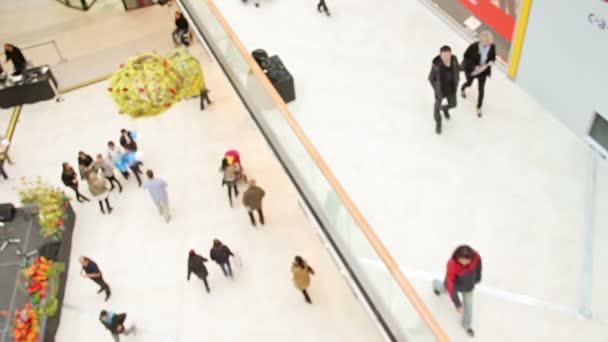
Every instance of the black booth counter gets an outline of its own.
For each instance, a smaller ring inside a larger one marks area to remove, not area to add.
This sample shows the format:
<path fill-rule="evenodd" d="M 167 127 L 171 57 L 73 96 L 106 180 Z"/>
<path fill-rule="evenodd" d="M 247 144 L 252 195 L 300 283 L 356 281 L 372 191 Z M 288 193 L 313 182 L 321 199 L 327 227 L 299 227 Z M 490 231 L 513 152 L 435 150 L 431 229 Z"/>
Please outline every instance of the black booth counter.
<path fill-rule="evenodd" d="M 10 108 L 25 104 L 29 104 L 52 99 L 56 96 L 57 82 L 49 66 L 45 65 L 25 70 L 20 81 L 13 83 L 10 80 L 10 76 L 4 79 L 0 79 L 0 108 Z"/>

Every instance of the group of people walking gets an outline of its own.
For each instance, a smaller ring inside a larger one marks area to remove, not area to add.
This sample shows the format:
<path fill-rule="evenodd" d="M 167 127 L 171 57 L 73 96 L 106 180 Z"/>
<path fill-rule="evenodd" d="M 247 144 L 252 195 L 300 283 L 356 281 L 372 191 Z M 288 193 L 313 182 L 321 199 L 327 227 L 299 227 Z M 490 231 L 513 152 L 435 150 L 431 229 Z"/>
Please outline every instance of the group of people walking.
<path fill-rule="evenodd" d="M 120 146 L 116 146 L 112 140 L 108 142 L 105 156 L 101 153 L 96 155 L 95 159 L 83 151 L 78 152 L 78 174 L 70 163 L 66 162 L 62 163 L 62 173 L 61 177 L 63 184 L 73 190 L 78 202 L 89 202 L 89 198 L 82 194 L 79 188 L 79 180 L 86 180 L 89 192 L 98 202 L 102 214 L 111 213 L 114 209 L 110 203 L 109 194 L 117 187 L 120 194 L 123 190 L 123 184 L 116 178 L 115 169 L 119 170 L 126 181 L 132 176 L 136 178 L 138 185 L 148 190 L 153 201 L 165 221 L 169 222 L 171 217 L 168 204 L 167 183 L 163 180 L 155 177 L 152 170 L 146 170 L 146 180 L 142 181 L 141 176 L 144 172 L 140 169 L 143 164 L 136 155 L 138 148 L 135 138 L 135 132 L 122 129 L 119 140 Z"/>
<path fill-rule="evenodd" d="M 458 62 L 457 57 L 453 55 L 450 47 L 446 45 L 441 47 L 439 54 L 433 59 L 430 72 L 428 78 L 434 91 L 435 98 L 434 109 L 434 117 L 436 124 L 436 134 L 442 134 L 442 113 L 445 120 L 450 120 L 451 117 L 449 111 L 457 106 L 457 93 L 460 81 L 460 72 L 464 71 L 466 82 L 460 86 L 461 96 L 467 98 L 466 91 L 476 79 L 478 84 L 477 116 L 482 118 L 482 108 L 485 92 L 485 86 L 487 78 L 491 76 L 491 69 L 495 62 L 496 58 L 496 48 L 493 42 L 493 36 L 491 32 L 487 31 L 480 32 L 479 41 L 475 42 L 468 47 L 464 53 L 462 65 Z"/>
<path fill-rule="evenodd" d="M 235 150 L 229 150 L 222 159 L 219 171 L 222 173 L 222 186 L 226 186 L 230 206 L 233 207 L 233 195 L 239 197 L 238 182 L 242 180 L 248 183 L 248 187 L 244 193 L 242 202 L 246 209 L 252 226 L 257 226 L 257 222 L 255 216 L 256 211 L 260 222 L 263 226 L 265 223 L 264 213 L 262 207 L 262 202 L 266 192 L 260 187 L 259 187 L 254 179 L 247 180 L 240 162 L 240 157 Z"/>

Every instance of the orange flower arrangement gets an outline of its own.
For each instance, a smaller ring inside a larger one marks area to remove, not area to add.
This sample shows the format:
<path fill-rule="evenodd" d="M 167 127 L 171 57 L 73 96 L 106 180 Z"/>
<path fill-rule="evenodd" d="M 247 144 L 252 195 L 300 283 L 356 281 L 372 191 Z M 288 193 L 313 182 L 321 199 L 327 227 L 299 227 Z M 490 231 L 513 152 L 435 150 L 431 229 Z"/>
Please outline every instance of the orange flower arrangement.
<path fill-rule="evenodd" d="M 40 313 L 38 309 L 33 307 L 31 303 L 26 303 L 22 309 L 15 311 L 15 316 L 13 328 L 13 342 L 36 342 L 39 334 L 39 321 Z"/>
<path fill-rule="evenodd" d="M 49 289 L 49 279 L 51 272 L 51 268 L 54 262 L 43 257 L 37 257 L 32 264 L 23 271 L 23 275 L 25 276 L 26 290 L 32 304 L 36 305 L 40 303 L 40 301 L 46 297 Z"/>

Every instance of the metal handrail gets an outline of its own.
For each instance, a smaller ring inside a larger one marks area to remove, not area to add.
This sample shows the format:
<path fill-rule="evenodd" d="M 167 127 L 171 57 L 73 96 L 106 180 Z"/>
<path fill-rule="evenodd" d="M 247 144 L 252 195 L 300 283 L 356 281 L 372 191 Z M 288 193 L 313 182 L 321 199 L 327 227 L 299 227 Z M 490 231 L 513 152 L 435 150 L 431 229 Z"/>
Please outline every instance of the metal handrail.
<path fill-rule="evenodd" d="M 41 46 L 52 44 L 56 51 L 60 59 L 59 63 L 63 63 L 67 62 L 67 60 L 62 54 L 55 40 L 51 40 L 44 42 L 35 44 L 20 48 L 22 51 L 34 48 Z"/>

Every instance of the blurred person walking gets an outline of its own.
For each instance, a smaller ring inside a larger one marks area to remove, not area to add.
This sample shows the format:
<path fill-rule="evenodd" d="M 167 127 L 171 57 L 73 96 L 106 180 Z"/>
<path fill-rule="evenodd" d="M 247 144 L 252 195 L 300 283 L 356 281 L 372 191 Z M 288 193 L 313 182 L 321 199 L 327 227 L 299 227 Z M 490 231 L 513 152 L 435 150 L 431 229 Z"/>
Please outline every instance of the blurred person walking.
<path fill-rule="evenodd" d="M 317 9 L 319 13 L 323 13 L 324 12 L 328 17 L 331 16 L 331 15 L 326 4 L 325 0 L 319 0 L 319 2 L 317 6 Z"/>
<path fill-rule="evenodd" d="M 107 186 L 106 181 L 97 174 L 97 172 L 91 170 L 87 172 L 86 180 L 88 184 L 90 193 L 96 198 L 99 204 L 102 214 L 106 213 L 103 203 L 105 202 L 108 214 L 110 214 L 113 210 L 109 202 L 109 194 Z"/>
<path fill-rule="evenodd" d="M 136 334 L 136 327 L 133 323 L 128 329 L 124 327 L 127 315 L 126 313 L 117 314 L 111 311 L 107 310 L 102 310 L 100 313 L 99 319 L 104 326 L 110 331 L 113 337 L 115 342 L 121 341 L 119 335 L 123 335 L 127 336 L 132 334 Z"/>
<path fill-rule="evenodd" d="M 105 292 L 106 294 L 105 301 L 107 301 L 111 295 L 111 291 L 109 285 L 105 281 L 101 272 L 98 266 L 94 261 L 89 258 L 84 256 L 80 256 L 79 261 L 82 267 L 81 275 L 90 279 L 98 285 L 101 286 L 97 293 Z"/>
<path fill-rule="evenodd" d="M 210 290 L 207 279 L 208 273 L 207 269 L 204 263 L 209 260 L 200 255 L 196 254 L 194 250 L 190 250 L 188 258 L 188 268 L 187 279 L 189 282 L 191 273 L 193 273 L 203 281 L 207 292 L 208 292 L 209 294 Z"/>
<path fill-rule="evenodd" d="M 163 216 L 166 222 L 170 222 L 171 218 L 170 208 L 169 206 L 167 189 L 167 184 L 164 180 L 159 178 L 155 178 L 152 170 L 147 170 L 146 174 L 148 178 L 144 183 L 144 188 L 147 189 L 154 203 L 157 207 L 161 216 Z"/>
<path fill-rule="evenodd" d="M 315 275 L 314 271 L 301 256 L 296 256 L 293 261 L 291 269 L 293 277 L 293 282 L 296 288 L 301 291 L 304 296 L 305 301 L 310 304 L 313 304 L 307 290 L 310 284 L 310 275 Z"/>
<path fill-rule="evenodd" d="M 210 251 L 210 259 L 214 261 L 219 265 L 223 272 L 226 277 L 233 277 L 232 268 L 230 262 L 230 256 L 234 256 L 233 252 L 225 245 L 218 239 L 213 239 L 213 245 Z"/>
<path fill-rule="evenodd" d="M 460 69 L 457 58 L 452 55 L 451 48 L 446 45 L 440 48 L 440 54 L 433 59 L 431 70 L 429 74 L 428 79 L 433 88 L 435 97 L 434 112 L 434 118 L 436 122 L 436 134 L 441 134 L 442 128 L 442 119 L 440 111 L 442 111 L 446 120 L 450 119 L 449 110 L 456 107 L 457 103 L 457 92 L 459 81 L 459 75 Z M 443 99 L 447 99 L 447 105 L 442 105 Z"/>
<path fill-rule="evenodd" d="M 204 84 L 202 90 L 201 88 L 200 97 L 200 108 L 202 112 L 205 108 L 205 101 L 209 106 L 212 103 L 209 97 L 209 93 L 211 92 Z"/>
<path fill-rule="evenodd" d="M 110 191 L 114 190 L 115 187 L 114 182 L 119 186 L 119 192 L 122 192 L 123 188 L 120 182 L 116 178 L 114 174 L 114 165 L 109 161 L 104 158 L 102 154 L 98 154 L 96 157 L 96 160 L 94 164 L 96 170 L 99 169 L 101 170 L 104 176 L 109 182 L 111 186 Z"/>
<path fill-rule="evenodd" d="M 233 190 L 236 198 L 239 194 L 237 186 L 238 174 L 240 170 L 240 165 L 237 163 L 229 163 L 228 158 L 223 158 L 220 170 L 223 176 L 222 181 L 222 185 L 226 185 L 227 187 L 230 206 L 233 208 L 232 195 Z"/>
<path fill-rule="evenodd" d="M 69 163 L 65 162 L 62 165 L 62 174 L 61 178 L 64 185 L 70 188 L 75 192 L 77 201 L 79 202 L 90 201 L 90 200 L 79 192 L 78 185 L 78 178 L 75 171 Z"/>
<path fill-rule="evenodd" d="M 433 282 L 433 291 L 438 296 L 444 293 L 448 293 L 457 310 L 462 316 L 461 324 L 469 336 L 474 337 L 474 331 L 471 326 L 472 322 L 473 302 L 473 291 L 476 285 L 481 281 L 482 273 L 482 263 L 479 254 L 468 245 L 461 245 L 456 248 L 453 253 L 447 264 L 447 269 L 445 277 L 443 281 L 436 279 Z M 462 293 L 462 301 L 458 295 Z"/>
<path fill-rule="evenodd" d="M 243 203 L 247 209 L 248 213 L 251 223 L 255 228 L 256 222 L 254 214 L 254 210 L 258 212 L 259 219 L 261 224 L 263 225 L 265 224 L 263 211 L 262 208 L 262 201 L 265 195 L 265 191 L 257 185 L 255 180 L 251 179 L 249 182 L 249 186 L 243 195 Z"/>
<path fill-rule="evenodd" d="M 6 181 L 9 178 L 4 169 L 4 160 L 0 160 L 0 174 Z"/>
<path fill-rule="evenodd" d="M 479 118 L 482 116 L 482 108 L 485 91 L 485 87 L 486 79 L 491 76 L 491 68 L 494 64 L 496 59 L 496 48 L 493 39 L 492 33 L 488 31 L 482 31 L 479 36 L 479 41 L 472 43 L 465 52 L 463 58 L 462 67 L 465 73 L 466 81 L 461 87 L 461 96 L 466 99 L 466 89 L 471 86 L 474 80 L 477 79 L 478 87 L 477 114 Z"/>

